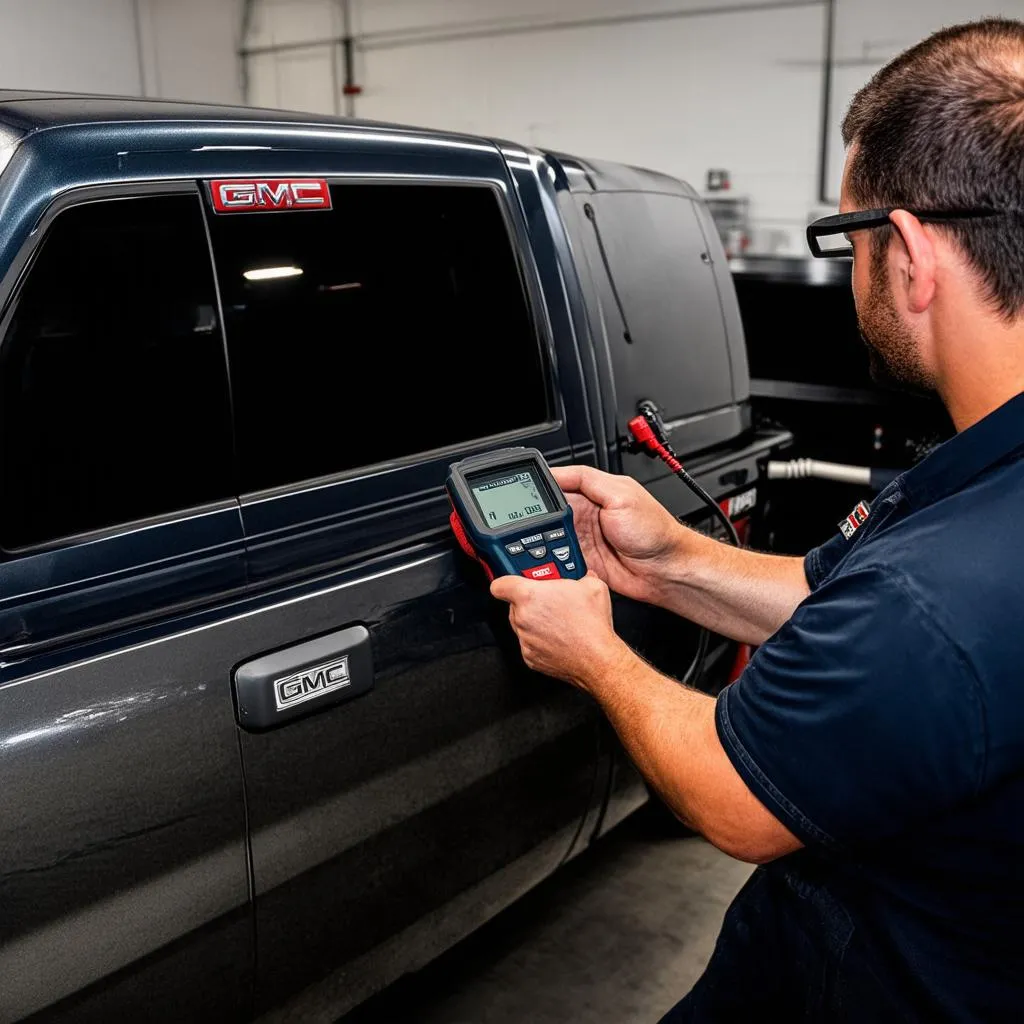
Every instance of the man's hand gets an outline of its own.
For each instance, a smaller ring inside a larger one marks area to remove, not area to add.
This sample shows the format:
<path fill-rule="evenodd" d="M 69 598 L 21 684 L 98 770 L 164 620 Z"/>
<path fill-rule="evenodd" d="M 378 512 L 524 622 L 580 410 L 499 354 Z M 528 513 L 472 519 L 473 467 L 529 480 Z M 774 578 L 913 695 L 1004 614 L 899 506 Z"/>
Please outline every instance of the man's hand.
<path fill-rule="evenodd" d="M 671 563 L 678 560 L 688 531 L 636 481 L 628 477 L 612 475 L 587 466 L 554 467 L 552 472 L 573 509 L 575 527 L 588 567 L 616 592 L 638 600 L 650 601 L 667 574 Z"/>
<path fill-rule="evenodd" d="M 614 632 L 610 596 L 607 585 L 592 572 L 582 580 L 532 581 L 519 576 L 502 576 L 491 583 L 491 595 L 510 604 L 510 622 L 519 639 L 524 660 L 530 668 L 570 683 L 589 692 L 593 682 L 599 680 L 624 659 L 635 656 Z"/>
<path fill-rule="evenodd" d="M 573 509 L 576 531 L 589 569 L 621 595 L 659 606 L 721 634 L 745 643 L 760 644 L 774 633 L 809 593 L 802 559 L 738 550 L 682 525 L 639 484 L 631 478 L 612 475 L 584 465 L 551 469 Z"/>

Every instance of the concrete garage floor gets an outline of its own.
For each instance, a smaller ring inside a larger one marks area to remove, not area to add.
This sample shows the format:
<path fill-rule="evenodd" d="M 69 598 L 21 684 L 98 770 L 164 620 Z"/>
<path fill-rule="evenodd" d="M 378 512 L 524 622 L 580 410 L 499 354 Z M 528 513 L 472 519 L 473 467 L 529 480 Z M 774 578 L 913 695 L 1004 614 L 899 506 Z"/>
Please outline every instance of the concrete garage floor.
<path fill-rule="evenodd" d="M 405 978 L 346 1017 L 340 1024 L 556 1024 L 654 1022 L 693 985 L 710 956 L 726 907 L 752 870 L 750 866 L 733 861 L 699 838 L 666 838 L 641 811 L 560 872 L 424 970 Z"/>

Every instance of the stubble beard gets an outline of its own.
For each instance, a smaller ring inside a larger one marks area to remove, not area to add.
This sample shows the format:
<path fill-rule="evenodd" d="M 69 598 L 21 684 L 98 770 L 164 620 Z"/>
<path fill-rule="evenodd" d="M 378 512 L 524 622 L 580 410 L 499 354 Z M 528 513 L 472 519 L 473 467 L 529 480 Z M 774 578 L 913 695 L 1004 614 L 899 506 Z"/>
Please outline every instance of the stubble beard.
<path fill-rule="evenodd" d="M 936 381 L 923 365 L 910 330 L 900 317 L 885 275 L 885 268 L 873 260 L 870 278 L 871 286 L 867 300 L 857 312 L 858 324 L 862 338 L 868 350 L 871 378 L 882 386 L 918 392 L 934 392 Z"/>

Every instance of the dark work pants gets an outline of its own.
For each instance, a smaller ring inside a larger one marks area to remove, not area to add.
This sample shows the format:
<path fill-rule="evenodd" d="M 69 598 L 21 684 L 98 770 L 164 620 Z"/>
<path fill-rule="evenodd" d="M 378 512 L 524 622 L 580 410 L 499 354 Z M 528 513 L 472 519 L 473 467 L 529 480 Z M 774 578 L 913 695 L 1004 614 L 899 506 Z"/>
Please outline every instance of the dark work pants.
<path fill-rule="evenodd" d="M 661 1024 L 790 1024 L 805 1022 L 828 1024 L 928 1020 L 908 1010 L 907 1002 L 875 973 L 872 959 L 860 957 L 852 945 L 854 930 L 848 910 L 803 868 L 798 855 L 756 870 L 728 909 L 710 964 L 690 993 L 662 1018 Z"/>

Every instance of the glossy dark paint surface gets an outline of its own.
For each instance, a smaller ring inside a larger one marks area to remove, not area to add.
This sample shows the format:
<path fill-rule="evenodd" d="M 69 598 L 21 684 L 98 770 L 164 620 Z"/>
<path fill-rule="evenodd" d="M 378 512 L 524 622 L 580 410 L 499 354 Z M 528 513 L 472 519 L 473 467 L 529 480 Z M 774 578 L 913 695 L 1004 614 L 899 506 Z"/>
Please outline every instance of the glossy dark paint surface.
<path fill-rule="evenodd" d="M 570 177 L 556 159 L 509 144 L 327 119 L 169 104 L 0 94 L 0 123 L 23 137 L 0 181 L 0 301 L 5 307 L 44 229 L 46 211 L 54 199 L 168 187 L 195 190 L 197 179 L 250 175 L 393 176 L 490 183 L 502 195 L 551 377 L 552 419 L 536 428 L 429 455 L 56 544 L 43 551 L 0 555 L 0 944 L 0 1018 L 225 1020 L 265 1013 L 276 1019 L 331 1020 L 370 992 L 450 945 L 586 845 L 601 827 L 615 763 L 615 815 L 642 803 L 647 795 L 592 703 L 575 691 L 525 672 L 503 608 L 488 599 L 480 571 L 458 553 L 449 534 L 443 483 L 450 460 L 511 443 L 537 446 L 553 465 L 574 460 L 620 468 L 612 374 L 588 307 L 589 278 L 560 213 Z M 372 692 L 264 734 L 242 733 L 236 726 L 230 674 L 248 660 L 355 623 L 368 628 L 376 673 Z M 636 171 L 604 165 L 592 175 L 617 188 L 636 186 Z M 649 638 L 679 662 L 687 658 L 664 623 Z"/>
<path fill-rule="evenodd" d="M 0 823 L 0 980 L 0 1018 L 10 1021 L 80 995 L 60 1008 L 58 1018 L 101 1020 L 107 993 L 87 990 L 100 979 L 113 978 L 120 1012 L 141 1014 L 160 984 L 180 985 L 182 964 L 188 963 L 189 988 L 172 1003 L 152 1007 L 160 1020 L 180 1019 L 184 1009 L 234 1020 L 247 1010 L 251 960 L 245 823 L 236 732 L 222 651 L 204 644 L 202 634 L 187 634 L 107 651 L 94 648 L 3 666 L 0 688 Z"/>

